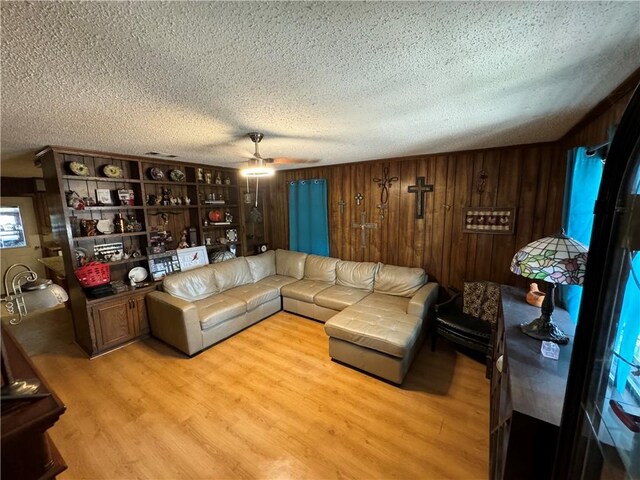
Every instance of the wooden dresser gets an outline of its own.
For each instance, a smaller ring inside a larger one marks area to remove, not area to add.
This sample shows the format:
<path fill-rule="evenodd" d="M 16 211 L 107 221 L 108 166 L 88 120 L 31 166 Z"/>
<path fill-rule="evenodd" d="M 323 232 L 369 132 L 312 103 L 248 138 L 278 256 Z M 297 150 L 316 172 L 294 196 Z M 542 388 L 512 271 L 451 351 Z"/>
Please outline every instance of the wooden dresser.
<path fill-rule="evenodd" d="M 490 479 L 541 479 L 550 478 L 555 454 L 557 438 L 562 411 L 575 327 L 567 312 L 559 307 L 554 308 L 553 320 L 570 338 L 569 345 L 560 346 L 560 356 L 557 361 L 543 357 L 540 352 L 541 342 L 525 335 L 520 329 L 520 323 L 527 323 L 540 315 L 540 309 L 525 303 L 525 290 L 508 286 L 502 286 L 502 315 L 497 328 L 493 359 L 493 366 L 491 384 L 490 439 Z M 503 361 L 502 372 L 495 365 L 501 356 Z"/>
<path fill-rule="evenodd" d="M 18 480 L 45 479 L 53 478 L 67 468 L 60 454 L 46 432 L 65 411 L 65 406 L 45 382 L 29 358 L 6 328 L 2 327 L 2 335 L 7 355 L 14 377 L 20 379 L 38 378 L 42 384 L 38 393 L 50 393 L 48 397 L 29 400 L 18 400 L 2 401 L 1 410 L 1 462 L 2 478 L 8 480 L 14 479 Z"/>

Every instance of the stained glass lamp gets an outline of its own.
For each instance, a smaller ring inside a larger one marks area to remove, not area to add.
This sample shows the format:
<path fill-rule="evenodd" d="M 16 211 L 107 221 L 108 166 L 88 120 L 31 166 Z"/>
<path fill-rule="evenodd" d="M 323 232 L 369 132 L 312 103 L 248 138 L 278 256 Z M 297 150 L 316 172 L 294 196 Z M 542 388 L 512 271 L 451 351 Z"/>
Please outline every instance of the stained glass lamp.
<path fill-rule="evenodd" d="M 580 285 L 584 282 L 585 269 L 587 258 L 587 247 L 565 235 L 563 230 L 561 233 L 534 241 L 521 248 L 512 259 L 510 270 L 514 273 L 531 279 L 542 280 L 550 284 L 541 309 L 541 316 L 527 324 L 521 324 L 521 328 L 524 333 L 536 339 L 554 342 L 563 345 L 568 343 L 569 337 L 552 321 L 552 315 L 554 308 L 554 292 L 556 285 Z"/>

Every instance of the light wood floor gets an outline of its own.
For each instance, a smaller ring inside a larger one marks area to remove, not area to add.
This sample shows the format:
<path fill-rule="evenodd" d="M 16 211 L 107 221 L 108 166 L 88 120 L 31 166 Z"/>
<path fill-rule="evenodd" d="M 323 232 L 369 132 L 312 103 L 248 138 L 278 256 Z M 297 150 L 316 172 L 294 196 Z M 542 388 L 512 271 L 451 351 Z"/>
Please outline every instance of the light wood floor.
<path fill-rule="evenodd" d="M 162 479 L 311 478 L 483 479 L 487 477 L 489 389 L 483 365 L 456 352 L 443 340 L 434 354 L 425 343 L 401 389 L 329 360 L 323 324 L 281 312 L 189 360 L 155 339 L 144 340 L 90 361 L 73 342 L 69 315 L 64 310 L 27 320 L 12 330 L 68 409 L 49 433 L 70 468 L 60 478 L 115 479 L 144 478 Z"/>

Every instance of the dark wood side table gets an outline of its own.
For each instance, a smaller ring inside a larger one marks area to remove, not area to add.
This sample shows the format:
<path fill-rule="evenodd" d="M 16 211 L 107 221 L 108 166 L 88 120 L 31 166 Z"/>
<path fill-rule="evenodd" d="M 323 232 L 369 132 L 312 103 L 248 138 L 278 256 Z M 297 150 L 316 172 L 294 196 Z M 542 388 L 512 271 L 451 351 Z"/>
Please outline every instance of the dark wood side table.
<path fill-rule="evenodd" d="M 42 384 L 38 393 L 51 393 L 47 397 L 30 400 L 18 400 L 2 401 L 1 408 L 1 470 L 3 479 L 17 479 L 24 480 L 53 478 L 67 468 L 61 456 L 47 433 L 64 412 L 66 408 L 39 373 L 27 355 L 11 334 L 9 329 L 2 328 L 2 336 L 7 355 L 14 377 L 19 379 L 38 378 Z"/>
<path fill-rule="evenodd" d="M 525 335 L 520 329 L 520 323 L 527 323 L 540 315 L 540 309 L 525 302 L 525 290 L 508 286 L 502 286 L 502 314 L 498 323 L 493 358 L 493 368 L 491 385 L 490 440 L 490 479 L 541 479 L 550 478 L 553 464 L 566 387 L 566 383 L 572 350 L 575 326 L 566 311 L 558 307 L 554 310 L 553 319 L 570 338 L 569 344 L 561 347 L 558 361 L 543 357 L 540 352 L 541 342 Z M 496 362 L 502 356 L 502 373 L 496 366 Z"/>

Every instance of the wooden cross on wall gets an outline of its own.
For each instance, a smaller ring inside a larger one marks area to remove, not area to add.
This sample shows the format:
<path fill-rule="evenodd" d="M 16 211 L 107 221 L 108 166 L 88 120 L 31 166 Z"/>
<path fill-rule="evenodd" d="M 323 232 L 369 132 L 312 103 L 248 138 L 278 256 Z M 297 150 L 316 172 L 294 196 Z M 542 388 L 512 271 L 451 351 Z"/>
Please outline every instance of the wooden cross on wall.
<path fill-rule="evenodd" d="M 420 219 L 424 218 L 424 206 L 425 194 L 429 192 L 433 192 L 433 185 L 425 185 L 425 177 L 416 177 L 416 181 L 417 185 L 413 185 L 408 187 L 408 193 L 416 193 L 416 218 Z"/>
<path fill-rule="evenodd" d="M 373 229 L 377 228 L 377 223 L 366 223 L 366 213 L 364 210 L 361 214 L 361 223 L 353 223 L 353 228 L 357 228 L 361 229 L 361 244 L 360 248 L 365 250 L 366 234 L 366 229 Z"/>

